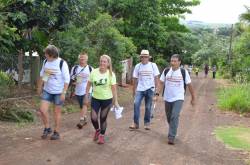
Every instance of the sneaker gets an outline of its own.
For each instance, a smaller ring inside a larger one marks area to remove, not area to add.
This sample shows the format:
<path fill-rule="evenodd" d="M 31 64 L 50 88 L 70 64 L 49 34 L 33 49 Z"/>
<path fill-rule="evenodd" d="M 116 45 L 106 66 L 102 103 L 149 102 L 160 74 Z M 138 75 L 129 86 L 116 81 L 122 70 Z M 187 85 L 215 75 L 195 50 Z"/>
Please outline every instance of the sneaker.
<path fill-rule="evenodd" d="M 98 138 L 98 142 L 96 143 L 100 144 L 104 144 L 105 143 L 104 136 L 105 135 L 100 134 Z"/>
<path fill-rule="evenodd" d="M 174 145 L 174 139 L 173 138 L 169 138 L 168 141 L 169 146 L 170 145 Z"/>
<path fill-rule="evenodd" d="M 54 132 L 51 137 L 50 140 L 56 140 L 60 139 L 60 136 L 58 132 L 54 131 Z"/>
<path fill-rule="evenodd" d="M 87 121 L 85 117 L 84 120 L 80 120 L 80 121 L 76 126 L 79 128 L 77 129 L 82 129 L 83 126 L 87 124 Z"/>
<path fill-rule="evenodd" d="M 43 133 L 41 137 L 42 139 L 46 139 L 48 135 L 52 133 L 52 132 L 51 128 L 44 128 L 44 129 Z"/>
<path fill-rule="evenodd" d="M 144 128 L 146 130 L 150 130 L 150 126 L 149 125 L 145 125 Z"/>
<path fill-rule="evenodd" d="M 132 130 L 139 129 L 139 126 L 136 124 L 134 123 L 128 127 Z"/>
<path fill-rule="evenodd" d="M 96 130 L 93 140 L 93 141 L 97 141 L 100 134 L 100 130 Z"/>

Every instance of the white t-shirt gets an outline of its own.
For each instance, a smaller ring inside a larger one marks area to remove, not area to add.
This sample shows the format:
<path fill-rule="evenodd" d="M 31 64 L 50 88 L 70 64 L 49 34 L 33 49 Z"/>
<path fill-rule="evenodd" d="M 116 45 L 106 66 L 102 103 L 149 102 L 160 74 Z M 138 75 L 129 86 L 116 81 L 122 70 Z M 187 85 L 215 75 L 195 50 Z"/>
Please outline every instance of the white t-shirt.
<path fill-rule="evenodd" d="M 64 86 L 64 84 L 69 84 L 70 80 L 69 70 L 66 61 L 63 61 L 62 69 L 60 69 L 60 64 L 61 58 L 58 58 L 52 61 L 46 61 L 46 62 L 43 66 L 40 72 L 40 78 L 41 76 L 44 82 L 44 87 L 43 89 L 47 92 L 51 94 L 61 94 L 63 90 Z"/>
<path fill-rule="evenodd" d="M 74 66 L 71 71 L 71 76 L 76 76 L 76 81 L 75 94 L 79 96 L 85 95 L 86 89 L 87 84 L 90 73 L 89 65 L 88 65 L 84 67 L 79 66 L 81 65 L 77 65 L 77 68 L 75 72 L 75 75 L 73 75 Z"/>
<path fill-rule="evenodd" d="M 153 87 L 153 91 L 154 90 L 155 84 L 155 80 L 154 78 L 160 74 L 158 68 L 156 64 L 151 62 L 146 63 L 148 64 L 144 64 L 140 63 L 135 66 L 133 73 L 133 78 L 137 78 L 138 80 L 137 91 L 144 91 L 149 89 Z"/>
<path fill-rule="evenodd" d="M 164 100 L 168 102 L 173 102 L 179 100 L 184 100 L 184 94 L 185 92 L 184 87 L 184 83 L 180 68 L 174 71 L 170 67 L 168 74 L 167 72 L 166 76 L 165 78 L 164 71 L 163 71 L 162 75 L 161 73 L 160 81 L 165 82 L 164 96 Z M 186 78 L 185 82 L 186 84 L 190 84 L 191 83 L 191 79 L 189 74 L 188 73 L 186 69 L 185 71 L 186 73 L 185 78 Z"/>

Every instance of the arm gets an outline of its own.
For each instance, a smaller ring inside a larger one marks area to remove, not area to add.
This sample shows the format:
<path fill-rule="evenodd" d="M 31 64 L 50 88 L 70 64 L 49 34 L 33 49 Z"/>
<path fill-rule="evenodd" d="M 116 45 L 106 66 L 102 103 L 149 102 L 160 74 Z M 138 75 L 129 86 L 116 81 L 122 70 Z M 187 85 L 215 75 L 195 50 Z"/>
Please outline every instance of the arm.
<path fill-rule="evenodd" d="M 158 95 L 160 90 L 159 89 L 159 83 L 160 85 L 159 80 L 159 76 L 155 76 L 154 80 L 155 82 L 155 93 L 158 93 Z"/>
<path fill-rule="evenodd" d="M 114 85 L 112 85 L 111 88 L 113 96 L 113 104 L 117 107 L 119 107 L 117 93 L 117 88 L 116 84 Z"/>
<path fill-rule="evenodd" d="M 37 82 L 37 94 L 40 96 L 42 92 L 42 88 L 44 83 L 42 79 L 42 77 L 40 77 Z"/>
<path fill-rule="evenodd" d="M 138 79 L 137 78 L 133 78 L 133 98 L 135 95 L 138 83 Z"/>
<path fill-rule="evenodd" d="M 68 66 L 66 62 L 64 60 L 63 64 L 62 71 L 64 82 L 64 86 L 61 96 L 61 100 L 63 101 L 65 100 L 65 96 L 67 92 L 70 80 L 70 75 Z"/>
<path fill-rule="evenodd" d="M 89 92 L 91 87 L 91 83 L 89 80 L 87 83 L 85 94 L 84 101 L 84 105 L 88 105 L 89 101 Z"/>
<path fill-rule="evenodd" d="M 191 95 L 191 104 L 194 105 L 195 103 L 195 96 L 193 88 L 190 82 L 188 85 L 187 83 L 187 86 Z"/>

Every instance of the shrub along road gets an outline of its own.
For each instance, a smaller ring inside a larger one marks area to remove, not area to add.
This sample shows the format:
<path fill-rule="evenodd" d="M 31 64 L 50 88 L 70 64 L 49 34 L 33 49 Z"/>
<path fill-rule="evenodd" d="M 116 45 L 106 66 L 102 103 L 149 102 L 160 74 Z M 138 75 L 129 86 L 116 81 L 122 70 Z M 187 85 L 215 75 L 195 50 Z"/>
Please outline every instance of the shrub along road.
<path fill-rule="evenodd" d="M 138 131 L 129 131 L 128 127 L 132 121 L 133 108 L 132 104 L 131 95 L 127 101 L 122 104 L 125 108 L 122 119 L 115 120 L 113 112 L 109 113 L 106 141 L 105 145 L 99 145 L 92 141 L 92 137 L 94 132 L 90 123 L 81 130 L 77 130 L 75 125 L 78 121 L 78 113 L 64 115 L 63 118 L 61 134 L 62 138 L 58 141 L 42 140 L 40 136 L 42 128 L 39 122 L 31 126 L 29 125 L 23 128 L 18 128 L 12 125 L 4 123 L 0 123 L 0 165 L 28 165 L 61 164 L 59 165 L 78 164 L 127 165 L 148 165 L 152 164 L 163 165 L 220 165 L 236 165 L 245 164 L 245 160 L 249 155 L 241 151 L 227 149 L 223 143 L 217 141 L 213 132 L 217 126 L 234 125 L 249 125 L 248 119 L 231 113 L 221 112 L 217 110 L 215 105 L 216 101 L 215 94 L 216 89 L 219 85 L 216 80 L 201 78 L 193 78 L 193 85 L 197 95 L 196 105 L 194 108 L 189 104 L 191 96 L 187 93 L 183 110 L 181 114 L 177 140 L 174 146 L 167 145 L 167 128 L 164 107 L 164 103 L 160 98 L 156 108 L 156 115 L 152 122 L 152 126 L 150 131 L 144 130 L 142 126 Z"/>

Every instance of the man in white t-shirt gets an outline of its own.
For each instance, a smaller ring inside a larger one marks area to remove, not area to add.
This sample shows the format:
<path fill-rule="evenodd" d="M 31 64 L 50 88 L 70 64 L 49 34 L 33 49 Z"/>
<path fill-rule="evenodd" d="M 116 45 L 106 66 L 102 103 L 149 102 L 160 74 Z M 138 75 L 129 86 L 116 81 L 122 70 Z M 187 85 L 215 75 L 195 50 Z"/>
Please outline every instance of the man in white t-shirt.
<path fill-rule="evenodd" d="M 59 51 L 54 45 L 50 45 L 45 48 L 45 56 L 46 58 L 43 64 L 43 66 L 40 72 L 40 78 L 37 91 L 40 96 L 41 94 L 41 103 L 39 113 L 40 111 L 41 118 L 45 126 L 42 137 L 44 139 L 46 139 L 49 134 L 53 132 L 52 131 L 49 124 L 49 115 L 48 110 L 51 102 L 55 105 L 54 114 L 55 112 L 55 127 L 54 132 L 51 137 L 50 139 L 52 140 L 56 140 L 60 138 L 59 131 L 60 124 L 61 118 L 61 111 L 63 103 L 65 99 L 65 95 L 67 91 L 70 80 L 70 78 L 68 66 L 66 62 L 60 58 L 59 57 Z"/>
<path fill-rule="evenodd" d="M 77 125 L 78 129 L 82 129 L 83 126 L 87 124 L 87 105 L 83 104 L 83 102 L 85 95 L 86 88 L 89 76 L 91 71 L 92 71 L 92 67 L 88 65 L 88 56 L 86 52 L 82 52 L 78 57 L 79 61 L 79 65 L 74 66 L 71 71 L 71 79 L 74 80 L 74 93 L 78 101 L 80 108 L 80 121 Z"/>
<path fill-rule="evenodd" d="M 133 86 L 134 106 L 134 123 L 128 128 L 133 129 L 137 129 L 139 128 L 140 108 L 143 97 L 145 100 L 145 108 L 144 123 L 144 127 L 146 130 L 150 130 L 150 124 L 151 110 L 152 102 L 154 95 L 159 95 L 159 93 L 155 93 L 156 89 L 157 89 L 159 81 L 159 73 L 160 75 L 158 68 L 156 64 L 149 61 L 150 57 L 149 52 L 148 50 L 142 50 L 140 56 L 141 62 L 135 66 L 133 74 L 133 82 L 134 80 Z"/>
<path fill-rule="evenodd" d="M 173 145 L 177 132 L 178 125 L 179 121 L 179 116 L 184 100 L 185 89 L 187 85 L 190 92 L 192 98 L 191 100 L 191 104 L 194 105 L 195 98 L 193 90 L 191 83 L 190 75 L 186 69 L 180 68 L 180 64 L 181 62 L 180 57 L 177 53 L 171 57 L 171 68 L 167 69 L 165 69 L 161 75 L 160 80 L 160 86 L 164 86 L 164 92 L 165 110 L 167 119 L 169 126 L 168 140 L 168 144 Z"/>

